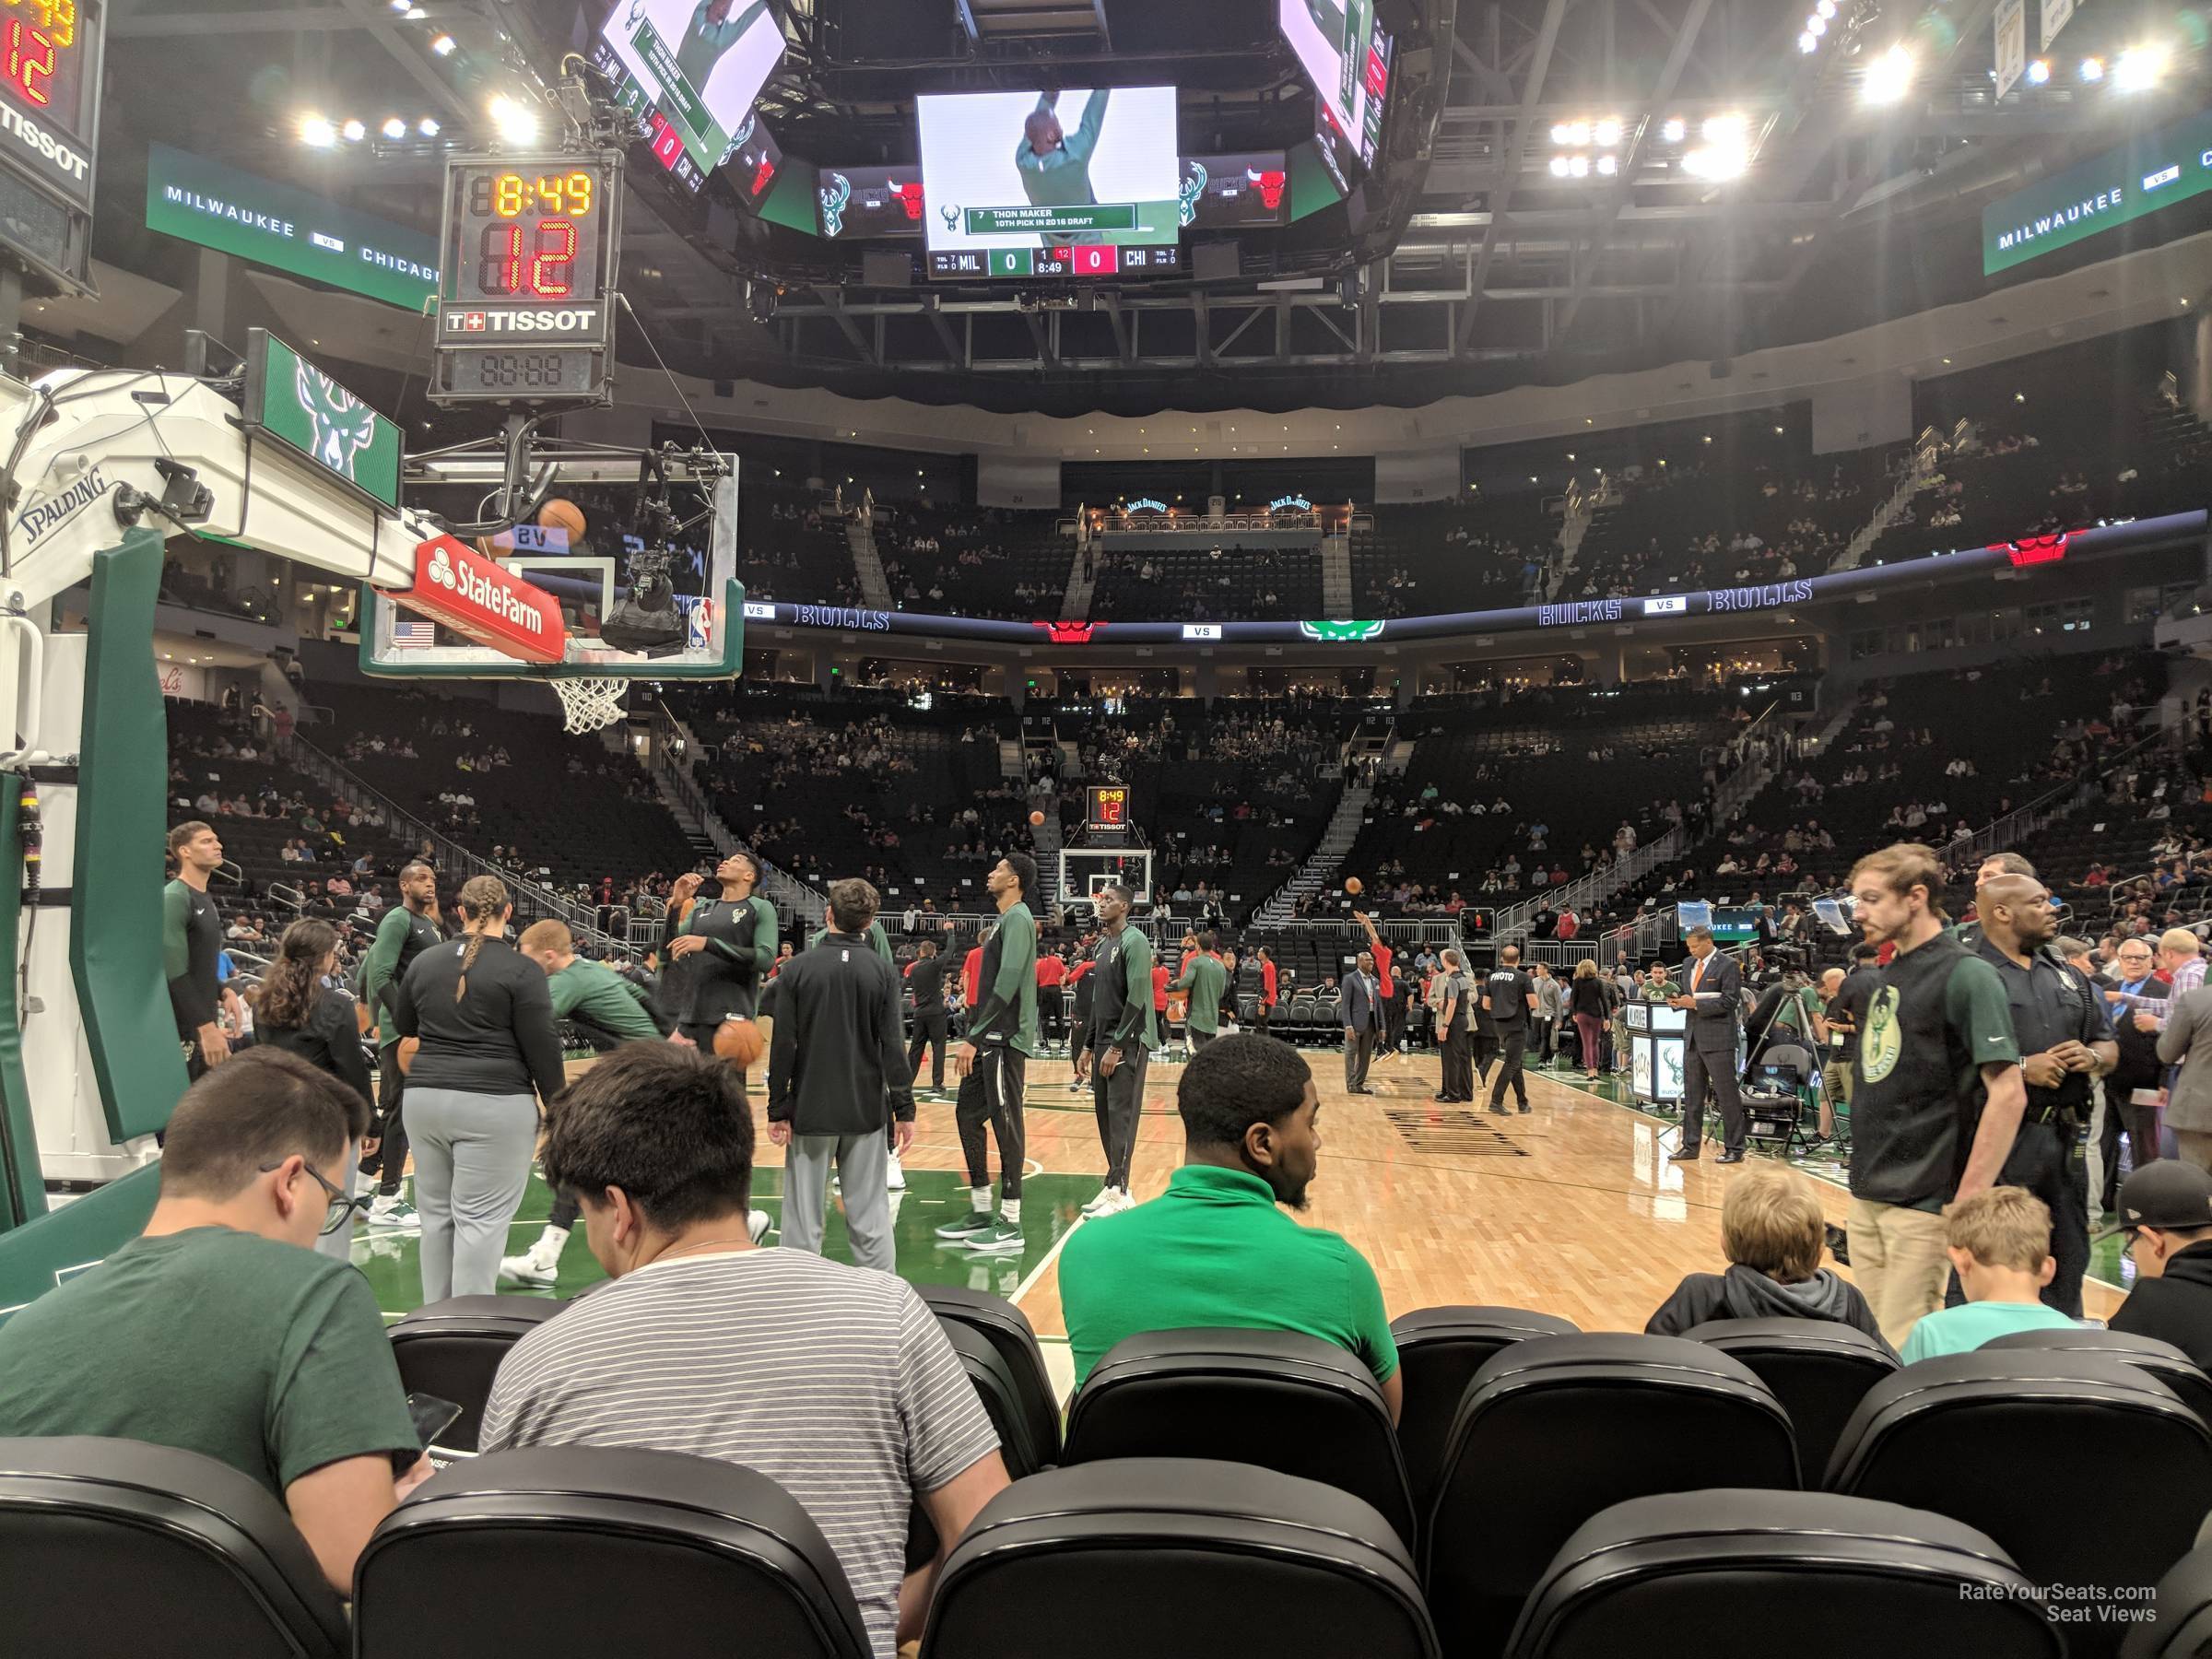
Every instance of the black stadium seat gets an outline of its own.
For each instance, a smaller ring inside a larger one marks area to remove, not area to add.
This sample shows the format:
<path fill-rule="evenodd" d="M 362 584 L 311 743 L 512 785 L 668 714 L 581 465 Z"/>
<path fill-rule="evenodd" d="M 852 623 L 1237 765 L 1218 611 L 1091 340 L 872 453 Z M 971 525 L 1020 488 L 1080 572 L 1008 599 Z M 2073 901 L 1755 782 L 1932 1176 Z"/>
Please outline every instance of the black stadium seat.
<path fill-rule="evenodd" d="M 735 1464 L 671 1453 L 566 1446 L 494 1453 L 441 1474 L 381 1524 L 364 1549 L 356 1573 L 356 1659 L 480 1659 L 488 1654 L 567 1654 L 632 1650 L 673 1656 L 745 1652 L 792 1659 L 867 1659 L 871 1648 L 841 1563 L 806 1512 L 774 1480 Z"/>
<path fill-rule="evenodd" d="M 2189 1550 L 2212 1504 L 2212 1432 L 2171 1389 L 2124 1360 L 2094 1353 L 1984 1349 L 1916 1363 L 1870 1390 L 1838 1442 L 1825 1484 L 1833 1490 L 1935 1510 L 1990 1534 L 2035 1583 L 2105 1593 L 2118 1602 L 2139 1596 Z M 2111 1653 L 2125 1627 L 2086 1623 L 2066 1628 L 2075 1654 Z"/>
<path fill-rule="evenodd" d="M 916 1292 L 948 1329 L 957 1325 L 970 1328 L 984 1338 L 999 1354 L 1015 1394 L 1018 1420 L 1028 1439 L 1030 1470 L 1056 1464 L 1060 1456 L 1060 1411 L 1033 1328 L 1019 1309 L 1007 1300 L 962 1287 L 917 1284 Z"/>
<path fill-rule="evenodd" d="M 1503 1348 L 1483 1366 L 1468 1388 L 1449 1440 L 1437 1496 L 1422 1535 L 1423 1575 L 1432 1615 L 1449 1653 L 1487 1655 L 1500 1651 L 1524 1602 L 1563 1542 L 1596 1512 L 1630 1499 L 1719 1486 L 1794 1489 L 1800 1480 L 1788 1416 L 1769 1387 L 1739 1361 L 1687 1339 L 1606 1333 L 1533 1337 Z"/>
<path fill-rule="evenodd" d="M 2121 1659 L 2199 1659 L 2212 1652 L 2212 1544 L 2198 1547 L 2182 1559 L 2156 1585 L 2155 1595 L 2131 1608 L 2128 1632 L 2119 1651 Z"/>
<path fill-rule="evenodd" d="M 214 1459 L 172 1448 L 93 1437 L 0 1440 L 0 1653 L 72 1659 L 133 1659 L 159 1653 L 166 1659 L 335 1659 L 348 1650 L 345 1608 L 281 1504 L 251 1477 Z"/>
<path fill-rule="evenodd" d="M 1334 1486 L 1239 1463 L 1140 1457 L 1063 1468 L 1019 1483 L 991 1500 L 950 1554 L 939 1578 L 922 1648 L 923 1659 L 1430 1659 L 1439 1653 L 1406 1546 L 1374 1508 Z M 1208 1429 L 1222 1443 L 1241 1444 L 1233 1421 L 1217 1420 Z"/>
<path fill-rule="evenodd" d="M 2212 1426 L 2212 1381 L 2176 1346 L 2154 1337 L 2089 1326 L 2044 1328 L 2011 1334 L 1983 1345 L 1986 1349 L 1999 1351 L 2027 1350 L 2106 1353 L 2139 1368 L 2171 1388 L 2208 1426 Z"/>
<path fill-rule="evenodd" d="M 1406 1464 L 1417 1517 L 1425 1515 L 1432 1502 L 1450 1431 L 1469 1382 L 1484 1363 L 1501 1347 L 1533 1336 L 1577 1335 L 1580 1327 L 1559 1316 L 1510 1307 L 1458 1305 L 1422 1309 L 1401 1315 L 1390 1323 L 1399 1357 L 1403 1395 L 1397 1435 Z"/>
<path fill-rule="evenodd" d="M 1653 1651 L 1692 1651 L 1701 1659 L 1857 1659 L 1884 1654 L 1971 1654 L 1976 1659 L 2060 1659 L 2065 1644 L 2034 1596 L 2036 1588 L 1990 1538 L 1950 1519 L 1889 1503 L 1823 1493 L 1716 1489 L 1638 1499 L 1606 1509 L 1579 1528 L 1559 1552 L 1524 1609 L 1507 1652 L 1512 1659 L 1603 1659 Z"/>
<path fill-rule="evenodd" d="M 1230 1448 L 1282 1473 L 1332 1484 L 1375 1506 L 1410 1547 L 1416 1529 L 1403 1464 L 1381 1389 L 1363 1361 L 1339 1346 L 1302 1334 L 1242 1329 L 1193 1328 L 1135 1335 L 1112 1347 L 1094 1368 L 1070 1406 L 1063 1459 L 1070 1465 L 1126 1457 L 1218 1456 Z"/>
<path fill-rule="evenodd" d="M 1790 1415 L 1797 1442 L 1801 1469 L 1816 1480 L 1826 1466 L 1837 1439 L 1868 1388 L 1900 1368 L 1897 1357 L 1878 1338 L 1830 1320 L 1767 1318 L 1710 1321 L 1685 1333 L 1686 1339 L 1702 1342 L 1740 1360 L 1771 1388 Z"/>
<path fill-rule="evenodd" d="M 511 1347 L 531 1330 L 559 1312 L 565 1304 L 552 1299 L 518 1295 L 458 1296 L 421 1307 L 392 1324 L 389 1334 L 405 1388 L 446 1399 L 464 1407 L 462 1416 L 438 1440 L 442 1448 L 474 1453 L 497 1370 Z"/>

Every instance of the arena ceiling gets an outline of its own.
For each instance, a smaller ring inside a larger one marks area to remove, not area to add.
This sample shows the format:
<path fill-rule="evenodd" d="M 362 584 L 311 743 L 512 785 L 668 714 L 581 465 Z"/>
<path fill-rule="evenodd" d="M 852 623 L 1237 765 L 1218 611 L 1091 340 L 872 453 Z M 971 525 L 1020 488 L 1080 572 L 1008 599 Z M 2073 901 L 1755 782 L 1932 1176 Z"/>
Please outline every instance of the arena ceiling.
<path fill-rule="evenodd" d="M 1983 202 L 2206 103 L 2206 56 L 2189 13 L 2112 2 L 2082 8 L 2058 41 L 2049 79 L 1994 97 L 1992 0 L 1409 0 L 1386 166 L 1349 214 L 1334 208 L 1270 268 L 1226 281 L 1078 289 L 1069 309 L 1039 309 L 1010 293 L 869 288 L 810 271 L 721 200 L 633 194 L 623 282 L 665 360 L 698 374 L 1055 414 L 1401 404 L 1736 353 L 1832 335 L 1985 291 L 1978 229 Z M 422 0 L 405 13 L 385 0 L 118 0 L 111 27 L 115 86 L 189 75 L 206 88 L 191 100 L 112 99 L 102 161 L 101 257 L 158 275 L 150 235 L 129 226 L 130 147 L 150 136 L 288 178 L 393 217 L 427 222 L 442 147 L 483 130 L 488 96 L 591 37 L 606 0 Z M 791 47 L 763 101 L 788 149 L 861 161 L 911 157 L 912 90 L 1036 84 L 1041 71 L 1172 76 L 1182 87 L 1185 146 L 1287 145 L 1311 127 L 1309 94 L 1263 0 L 773 0 Z M 309 152 L 293 136 L 308 103 L 333 112 L 435 114 L 441 137 Z M 2169 49 L 2160 83 L 2134 92 L 2077 72 L 2154 37 Z M 1913 54 L 1911 86 L 1893 102 L 1867 101 L 1869 68 L 1900 42 Z M 2151 241 L 2206 228 L 2212 205 L 2203 197 L 2129 228 Z M 2034 263 L 2036 276 L 2126 249 L 2125 229 Z M 1713 131 L 1742 149 L 1740 177 L 1692 162 Z M 1820 3 L 1831 5 L 1812 52 L 1799 50 Z M 211 134 L 208 108 L 239 112 Z"/>

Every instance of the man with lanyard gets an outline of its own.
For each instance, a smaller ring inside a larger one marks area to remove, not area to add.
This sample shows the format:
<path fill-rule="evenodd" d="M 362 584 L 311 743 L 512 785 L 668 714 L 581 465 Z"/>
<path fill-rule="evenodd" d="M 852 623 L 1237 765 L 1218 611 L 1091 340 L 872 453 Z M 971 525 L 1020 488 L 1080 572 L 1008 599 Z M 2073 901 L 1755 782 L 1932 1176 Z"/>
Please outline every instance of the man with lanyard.
<path fill-rule="evenodd" d="M 1019 1197 L 1026 1157 L 1025 1094 L 1027 1060 L 1038 1053 L 1036 924 L 1026 901 L 1038 880 L 1035 861 L 1024 853 L 1007 853 L 989 873 L 985 883 L 1000 914 L 979 963 L 978 992 L 955 1063 L 959 1080 L 955 1118 L 969 1176 L 971 1214 L 937 1229 L 937 1237 L 980 1251 L 1016 1252 L 1023 1247 Z M 985 1143 L 986 1123 L 999 1149 L 1002 1194 L 1000 1214 L 993 1218 Z"/>
<path fill-rule="evenodd" d="M 760 982 L 774 962 L 780 927 L 773 907 L 754 893 L 759 872 L 751 855 L 739 850 L 722 860 L 715 870 L 716 894 L 686 906 L 701 889 L 702 877 L 688 872 L 672 885 L 664 939 L 664 958 L 673 966 L 680 964 L 680 983 L 674 991 L 677 1027 L 676 1040 L 713 1053 L 715 1034 L 726 1021 L 754 1019 Z M 739 1087 L 744 1088 L 745 1067 L 739 1066 Z"/>
<path fill-rule="evenodd" d="M 1436 1019 L 1441 1048 L 1441 1088 L 1433 1099 L 1440 1103 L 1472 1103 L 1475 1088 L 1469 1033 L 1477 998 L 1472 979 L 1465 972 L 1457 949 L 1444 949 L 1439 963 Z"/>
<path fill-rule="evenodd" d="M 1508 943 L 1500 948 L 1498 965 L 1485 981 L 1481 1002 L 1496 1028 L 1501 1047 L 1501 1065 L 1488 1110 L 1503 1115 L 1505 1093 L 1510 1086 L 1515 1093 L 1519 1113 L 1531 1112 L 1524 1069 L 1529 1021 L 1538 1000 L 1534 982 L 1520 966 L 1520 946 Z"/>
<path fill-rule="evenodd" d="M 1854 1053 L 1849 1245 L 1854 1276 L 1891 1347 L 1901 1347 L 1917 1320 L 1942 1307 L 1950 1269 L 1943 1206 L 1992 1187 L 2013 1146 L 2027 1102 L 2006 986 L 1993 964 L 1966 948 L 1947 928 L 1939 900 L 1943 877 L 1935 853 L 1923 844 L 1899 843 L 1861 859 L 1850 875 L 1855 918 L 1868 943 L 1894 952 L 1868 1002 Z"/>
<path fill-rule="evenodd" d="M 189 821 L 174 827 L 166 838 L 178 872 L 164 889 L 162 935 L 165 973 L 179 1039 L 186 1053 L 188 1077 L 194 1080 L 229 1057 L 229 1033 L 241 1030 L 242 1006 L 235 992 L 223 989 L 218 967 L 222 926 L 217 908 L 206 892 L 210 876 L 223 862 L 223 847 L 214 830 L 205 822 Z"/>
<path fill-rule="evenodd" d="M 1186 934 L 1183 942 L 1184 956 L 1181 974 L 1171 982 L 1170 993 L 1187 992 L 1185 1024 L 1189 1051 L 1194 1054 L 1218 1035 L 1220 1001 L 1228 987 L 1228 974 L 1217 951 L 1217 935 L 1210 930 L 1203 934 Z"/>
<path fill-rule="evenodd" d="M 1083 1209 L 1088 1216 L 1105 1215 L 1134 1207 L 1129 1183 L 1148 1059 L 1160 1038 L 1151 991 L 1153 959 L 1149 940 L 1126 923 L 1131 901 L 1130 889 L 1117 884 L 1100 888 L 1093 898 L 1102 935 L 1095 950 L 1090 1018 L 1077 1060 L 1078 1071 L 1092 1077 L 1094 1105 L 1108 1166 L 1103 1188 Z"/>
<path fill-rule="evenodd" d="M 404 1075 L 399 1063 L 400 1038 L 389 1017 L 397 988 L 418 955 L 443 940 L 434 870 L 419 859 L 402 867 L 397 880 L 402 902 L 382 916 L 362 966 L 359 1000 L 380 1036 L 376 1111 L 360 1160 L 361 1172 L 379 1174 L 377 1194 L 366 1217 L 368 1226 L 411 1230 L 418 1225 L 414 1209 L 399 1198 L 400 1183 L 409 1151 L 403 1112 Z"/>
<path fill-rule="evenodd" d="M 2102 1116 L 2098 1136 L 2101 1169 L 2100 1208 L 2108 1214 L 2117 1209 L 2120 1188 L 2119 1145 L 2124 1127 L 2131 1146 L 2134 1170 L 2142 1170 L 2160 1157 L 2159 1132 L 2160 1108 L 2157 1103 L 2138 1104 L 2134 1097 L 2139 1092 L 2155 1097 L 2164 1082 L 2164 1068 L 2157 1055 L 2157 1036 L 2168 1009 L 2171 989 L 2155 975 L 2153 948 L 2148 939 L 2131 937 L 2118 944 L 2111 971 L 2115 981 L 2100 993 L 2115 1031 L 2119 1064 L 2104 1079 Z"/>
<path fill-rule="evenodd" d="M 1354 912 L 1354 919 L 1364 928 L 1369 940 L 1369 954 L 1372 956 L 1381 1015 L 1376 1036 L 1377 1047 L 1382 1058 L 1396 1058 L 1404 1019 L 1404 1006 L 1393 971 L 1394 955 L 1367 912 Z"/>
<path fill-rule="evenodd" d="M 2043 948 L 2057 930 L 2048 891 L 2034 877 L 2000 874 L 1981 885 L 1977 905 L 1981 936 L 1975 951 L 1995 969 L 2006 991 L 2026 1088 L 2026 1106 L 2018 1134 L 1996 1177 L 1996 1183 L 2021 1187 L 2040 1197 L 2051 1210 L 2055 1276 L 2041 1291 L 2044 1303 L 2073 1319 L 2082 1318 L 2081 1283 L 2088 1254 L 2086 1172 L 2075 1156 L 2081 1128 L 2089 1115 L 2091 1078 L 2113 1069 L 2118 1049 L 2103 1004 L 2082 976 Z"/>
<path fill-rule="evenodd" d="M 651 1011 L 644 990 L 604 964 L 576 956 L 570 927 L 557 919 L 535 922 L 519 935 L 518 950 L 546 972 L 555 1018 L 570 1020 L 598 1049 L 609 1049 L 630 1041 L 659 1041 L 665 1035 Z M 557 1282 L 559 1259 L 581 1211 L 576 1194 L 565 1189 L 556 1194 L 547 1226 L 527 1252 L 501 1259 L 500 1270 L 502 1278 L 548 1287 Z"/>

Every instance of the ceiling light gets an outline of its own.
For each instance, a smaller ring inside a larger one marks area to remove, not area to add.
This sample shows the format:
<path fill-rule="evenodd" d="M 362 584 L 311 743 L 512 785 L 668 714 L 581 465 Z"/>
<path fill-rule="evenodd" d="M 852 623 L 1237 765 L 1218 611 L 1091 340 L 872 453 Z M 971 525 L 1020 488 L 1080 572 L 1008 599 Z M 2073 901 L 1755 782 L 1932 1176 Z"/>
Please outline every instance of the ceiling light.
<path fill-rule="evenodd" d="M 1809 54 L 1817 49 L 1818 42 L 1813 35 L 1808 32 L 1802 32 L 1797 39 L 1797 47 L 1801 53 Z"/>
<path fill-rule="evenodd" d="M 395 116 L 387 118 L 382 124 L 381 129 L 382 136 L 389 140 L 400 140 L 406 136 L 407 130 L 406 123 L 401 118 Z"/>
<path fill-rule="evenodd" d="M 413 0 L 389 0 L 390 9 L 396 13 L 405 13 L 413 5 Z"/>
<path fill-rule="evenodd" d="M 426 138 L 435 138 L 441 130 L 440 123 L 432 117 L 426 116 L 418 122 L 417 130 L 420 135 Z"/>
<path fill-rule="evenodd" d="M 1606 154 L 1597 158 L 1596 170 L 1601 175 L 1613 176 L 1618 172 L 1618 164 L 1617 157 L 1611 154 Z"/>
<path fill-rule="evenodd" d="M 1621 124 L 1618 120 L 1609 118 L 1594 124 L 1592 135 L 1596 145 L 1601 147 L 1609 147 L 1618 144 L 1621 135 Z"/>
<path fill-rule="evenodd" d="M 429 16 L 423 6 L 410 3 L 403 15 L 408 21 L 422 21 Z"/>
<path fill-rule="evenodd" d="M 2048 60 L 2040 58 L 2030 62 L 2025 72 L 2027 79 L 2030 84 L 2040 86 L 2047 83 L 2051 74 L 2051 65 Z"/>
<path fill-rule="evenodd" d="M 365 137 L 366 132 L 365 124 L 358 119 L 347 119 L 340 129 L 343 136 L 349 142 L 359 142 Z"/>
<path fill-rule="evenodd" d="M 301 142 L 312 147 L 328 147 L 336 142 L 336 130 L 328 120 L 319 115 L 311 114 L 300 118 L 297 133 Z"/>
<path fill-rule="evenodd" d="M 493 96 L 488 111 L 500 142 L 519 146 L 533 144 L 537 140 L 539 129 L 538 116 L 534 110 L 501 94 Z"/>
<path fill-rule="evenodd" d="M 2112 65 L 2112 85 L 2117 91 L 2126 92 L 2147 90 L 2158 84 L 2167 68 L 2168 55 L 2164 46 L 2147 45 L 2132 48 L 2123 53 Z"/>
<path fill-rule="evenodd" d="M 1868 65 L 1861 88 L 1862 100 L 1870 104 L 1889 104 L 1901 100 L 1911 87 L 1917 65 L 1913 53 L 1900 42 L 1874 59 Z"/>
<path fill-rule="evenodd" d="M 1569 171 L 1569 159 L 1563 155 L 1555 155 L 1549 160 L 1549 171 L 1552 176 L 1559 178 L 1567 177 Z"/>
<path fill-rule="evenodd" d="M 1745 124 L 1743 114 L 1731 112 L 1711 117 L 1702 122 L 1700 135 L 1709 145 L 1740 137 Z"/>
<path fill-rule="evenodd" d="M 1579 147 L 1588 144 L 1590 137 L 1589 123 L 1578 121 L 1568 124 L 1568 142 L 1571 145 Z"/>
<path fill-rule="evenodd" d="M 2079 78 L 2085 83 L 2096 83 L 2103 78 L 2105 68 L 2102 59 L 2094 55 L 2082 59 L 2078 68 Z"/>
<path fill-rule="evenodd" d="M 1569 170 L 1571 176 L 1578 178 L 1587 176 L 1590 165 L 1588 157 L 1577 155 L 1570 159 Z"/>
<path fill-rule="evenodd" d="M 1681 117 L 1670 118 L 1664 123 L 1662 129 L 1662 135 L 1665 142 L 1671 144 L 1680 143 L 1686 135 L 1687 124 Z"/>
<path fill-rule="evenodd" d="M 1816 13 L 1806 18 L 1806 30 L 1817 39 L 1825 34 L 1827 28 L 1826 20 Z"/>
<path fill-rule="evenodd" d="M 1566 123 L 1553 124 L 1550 130 L 1550 138 L 1555 145 L 1565 146 L 1571 141 L 1570 135 L 1571 129 Z"/>
<path fill-rule="evenodd" d="M 1815 14 L 1823 20 L 1834 18 L 1837 8 L 1834 0 L 1818 0 L 1815 9 Z"/>
<path fill-rule="evenodd" d="M 456 43 L 453 38 L 449 34 L 442 32 L 433 37 L 429 43 L 430 49 L 434 54 L 441 57 L 449 55 L 456 49 Z"/>

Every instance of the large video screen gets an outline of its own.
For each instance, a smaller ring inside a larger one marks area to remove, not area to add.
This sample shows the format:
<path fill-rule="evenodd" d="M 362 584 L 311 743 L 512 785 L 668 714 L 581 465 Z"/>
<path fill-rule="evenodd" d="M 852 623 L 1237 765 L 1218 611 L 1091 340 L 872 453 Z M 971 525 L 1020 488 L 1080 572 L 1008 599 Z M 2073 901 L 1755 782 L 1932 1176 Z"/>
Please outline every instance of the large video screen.
<path fill-rule="evenodd" d="M 785 37 L 768 0 L 617 0 L 605 26 L 604 43 L 618 68 L 661 118 L 652 130 L 656 151 L 678 139 L 688 159 L 702 173 L 719 165 L 765 82 L 784 53 Z"/>
<path fill-rule="evenodd" d="M 1176 92 L 1171 87 L 926 96 L 917 99 L 928 245 L 933 252 L 1167 243 L 1178 240 L 1181 170 L 1178 153 Z"/>
<path fill-rule="evenodd" d="M 1371 169 L 1379 147 L 1389 82 L 1391 37 L 1375 25 L 1375 0 L 1278 0 L 1278 23 L 1314 85 L 1321 108 L 1364 168 Z"/>

